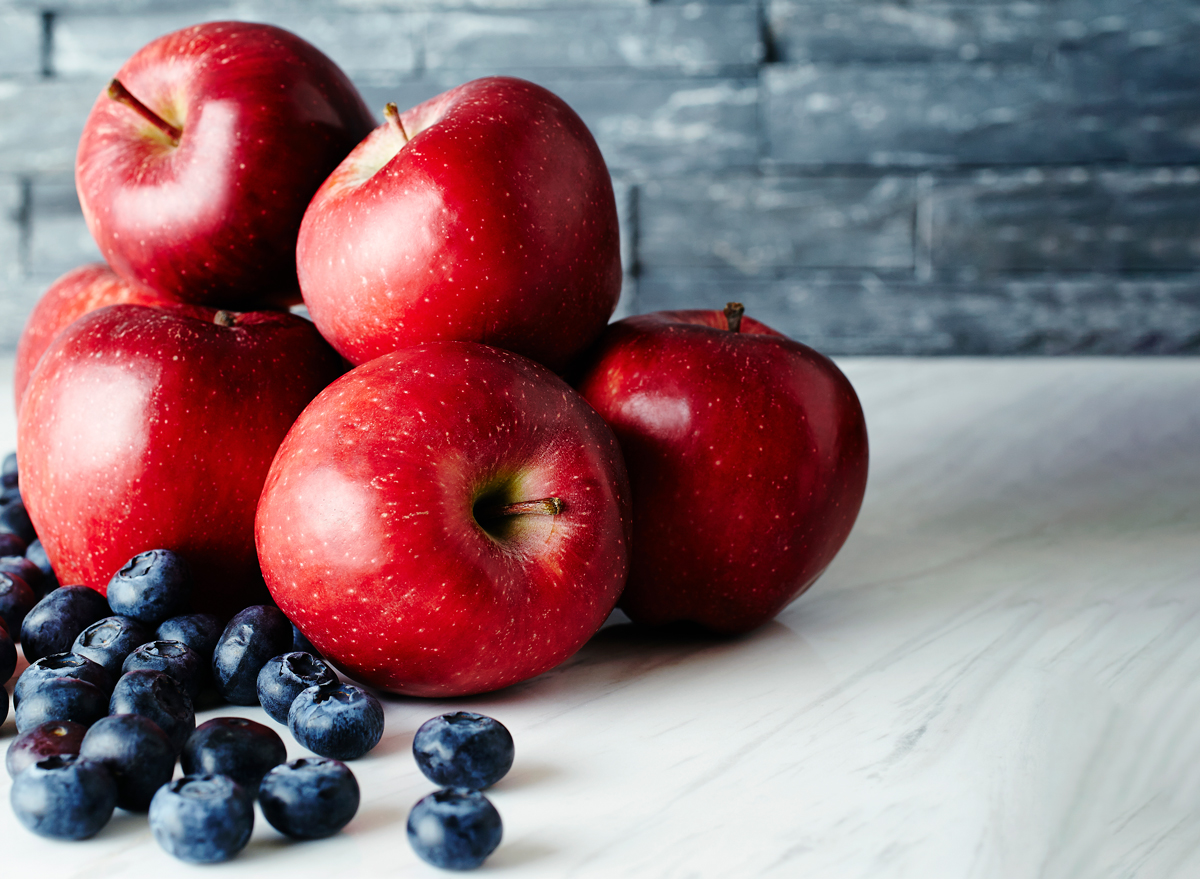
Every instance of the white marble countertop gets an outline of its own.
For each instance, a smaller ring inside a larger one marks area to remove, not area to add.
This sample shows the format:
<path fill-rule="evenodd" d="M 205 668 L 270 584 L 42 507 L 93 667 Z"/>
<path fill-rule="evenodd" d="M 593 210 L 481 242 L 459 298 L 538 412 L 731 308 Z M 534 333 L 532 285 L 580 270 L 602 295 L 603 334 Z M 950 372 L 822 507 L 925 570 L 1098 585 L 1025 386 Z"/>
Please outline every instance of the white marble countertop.
<path fill-rule="evenodd" d="M 7 806 L 9 778 L 0 771 L 0 869 L 5 879 L 52 874 L 58 879 L 147 876 L 360 877 L 437 876 L 409 850 L 403 828 L 410 805 L 434 787 L 418 774 L 408 749 L 421 721 L 452 706 L 493 714 L 513 730 L 516 766 L 490 793 L 505 822 L 504 840 L 484 870 L 533 877 L 998 877 L 1200 877 L 1200 360 L 974 360 L 847 359 L 841 362 L 863 399 L 872 445 L 871 476 L 862 515 L 847 545 L 823 578 L 774 622 L 739 641 L 707 641 L 639 632 L 613 621 L 564 667 L 501 693 L 453 702 L 389 700 L 385 738 L 373 754 L 353 764 L 364 794 L 359 815 L 339 837 L 318 843 L 291 844 L 260 820 L 248 849 L 229 865 L 201 868 L 175 862 L 154 844 L 143 817 L 121 813 L 95 839 L 81 843 L 51 843 L 25 832 Z M 0 446 L 13 446 L 11 400 L 0 399 Z M 10 387 L 11 358 L 0 364 L 0 389 Z M 0 750 L 15 734 L 11 716 L 0 731 Z M 233 712 L 267 721 L 260 708 Z"/>

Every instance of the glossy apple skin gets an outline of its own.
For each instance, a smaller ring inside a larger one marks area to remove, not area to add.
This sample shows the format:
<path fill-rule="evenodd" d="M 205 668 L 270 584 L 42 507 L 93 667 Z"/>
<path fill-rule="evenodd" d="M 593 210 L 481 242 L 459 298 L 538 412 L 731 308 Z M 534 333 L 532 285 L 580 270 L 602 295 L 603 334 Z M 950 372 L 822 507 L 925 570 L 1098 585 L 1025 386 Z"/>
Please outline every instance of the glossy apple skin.
<path fill-rule="evenodd" d="M 379 127 L 347 157 L 316 194 L 304 218 L 297 247 L 299 278 L 305 303 L 321 332 L 351 363 L 362 363 L 401 347 L 431 340 L 471 340 L 519 352 L 559 372 L 601 332 L 616 307 L 621 285 L 617 213 L 610 177 L 596 143 L 579 117 L 563 101 L 539 86 L 518 79 L 494 77 L 471 81 L 402 114 L 407 143 L 391 124 Z"/>
<path fill-rule="evenodd" d="M 28 319 L 17 346 L 14 373 L 14 398 L 19 413 L 21 399 L 33 370 L 42 354 L 55 337 L 72 322 L 87 313 L 109 305 L 134 304 L 154 306 L 168 304 L 173 301 L 156 292 L 125 282 L 104 263 L 93 263 L 72 270 L 56 280 L 41 297 Z"/>
<path fill-rule="evenodd" d="M 85 219 L 106 260 L 121 277 L 186 302 L 236 307 L 296 291 L 295 248 L 300 221 L 310 198 L 325 178 L 376 123 L 356 90 L 340 69 L 317 49 L 289 32 L 269 25 L 237 22 L 214 22 L 189 27 L 154 40 L 129 58 L 116 76 L 145 105 L 184 132 L 177 147 L 132 109 L 101 92 L 86 122 L 77 153 L 76 183 Z"/>
<path fill-rule="evenodd" d="M 283 312 L 228 313 L 186 304 L 161 307 L 118 305 L 97 310 L 77 320 L 52 342 L 32 375 L 18 421 L 18 458 L 24 502 L 61 582 L 87 585 L 104 593 L 111 576 L 134 554 L 157 547 L 180 551 L 194 567 L 198 585 L 193 597 L 196 610 L 228 614 L 266 598 L 255 555 L 253 521 L 258 498 L 275 450 L 304 406 L 342 371 L 342 361 L 306 320 Z M 217 325 L 218 315 L 236 322 L 230 326 Z"/>
<path fill-rule="evenodd" d="M 273 462 L 259 506 L 256 532 L 263 573 L 274 599 L 321 652 L 354 678 L 394 692 L 419 696 L 456 696 L 494 690 L 547 671 L 577 651 L 608 617 L 624 584 L 629 562 L 629 487 L 619 448 L 607 424 L 567 385 L 542 366 L 516 354 L 473 343 L 433 342 L 394 352 L 355 368 L 324 391 L 297 420 Z M 552 497 L 566 503 L 561 514 L 514 516 L 509 534 L 493 537 L 481 527 L 473 512 L 481 498 L 511 503 Z"/>
<path fill-rule="evenodd" d="M 636 622 L 692 621 L 718 632 L 743 633 L 768 621 L 819 577 L 847 538 L 861 505 L 867 480 L 868 444 L 862 409 L 850 383 L 830 360 L 747 316 L 737 333 L 730 332 L 722 311 L 677 311 L 636 316 L 610 325 L 576 387 L 614 429 L 627 461 L 634 501 L 634 555 L 629 582 L 619 606 Z"/>

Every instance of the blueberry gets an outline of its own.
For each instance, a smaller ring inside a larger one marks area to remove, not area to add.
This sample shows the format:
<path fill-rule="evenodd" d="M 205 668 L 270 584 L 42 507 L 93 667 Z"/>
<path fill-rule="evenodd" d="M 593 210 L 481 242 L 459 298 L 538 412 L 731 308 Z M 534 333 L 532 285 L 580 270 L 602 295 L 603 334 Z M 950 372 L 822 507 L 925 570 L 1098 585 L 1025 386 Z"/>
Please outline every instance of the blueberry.
<path fill-rule="evenodd" d="M 0 465 L 0 485 L 4 488 L 13 488 L 19 485 L 17 456 L 15 451 L 7 454 Z"/>
<path fill-rule="evenodd" d="M 384 715 L 382 706 L 376 697 L 354 684 L 339 683 L 312 687 L 303 691 L 295 698 L 289 711 L 288 724 L 291 733 L 302 746 L 319 755 L 340 760 L 353 760 L 369 752 L 381 739 L 384 726 Z"/>
<path fill-rule="evenodd" d="M 27 551 L 26 541 L 16 534 L 5 531 L 0 531 L 0 553 L 4 556 L 23 556 Z M 3 508 L 3 503 L 0 501 L 0 512 Z"/>
<path fill-rule="evenodd" d="M 15 670 L 18 658 L 15 645 L 7 628 L 0 628 L 0 686 L 4 685 L 12 676 Z"/>
<path fill-rule="evenodd" d="M 149 809 L 149 823 L 154 836 L 161 847 L 178 859 L 194 863 L 214 863 L 229 860 L 241 851 L 249 841 L 254 823 L 253 800 L 244 788 L 225 775 L 194 775 L 181 778 L 162 786 L 154 796 Z"/>
<path fill-rule="evenodd" d="M 469 712 L 458 712 L 434 717 L 422 724 L 414 736 L 413 753 L 418 766 L 425 776 L 440 786 L 481 790 L 500 780 L 510 770 L 514 757 L 514 743 L 509 731 L 497 721 L 487 716 Z"/>
<path fill-rule="evenodd" d="M 424 797 L 412 808 L 407 823 L 407 833 L 410 844 L 419 857 L 432 865 L 446 869 L 470 869 L 478 867 L 499 844 L 502 836 L 502 824 L 498 811 L 481 792 L 456 789 L 443 789 Z"/>
<path fill-rule="evenodd" d="M 6 757 L 6 768 L 10 776 L 15 778 L 20 772 L 37 762 L 56 755 L 74 755 L 78 753 L 87 728 L 79 723 L 54 721 L 42 724 L 19 735 L 10 745 Z"/>
<path fill-rule="evenodd" d="M 39 539 L 29 544 L 25 552 L 25 558 L 33 563 L 41 570 L 43 577 L 41 584 L 37 585 L 30 583 L 31 587 L 38 591 L 41 597 L 59 587 L 59 583 L 46 552 Z"/>
<path fill-rule="evenodd" d="M 85 628 L 74 641 L 71 649 L 73 653 L 89 658 L 103 666 L 115 679 L 120 676 L 125 658 L 136 648 L 148 640 L 149 634 L 140 622 L 129 617 L 114 615 L 102 619 Z"/>
<path fill-rule="evenodd" d="M 57 755 L 37 762 L 15 777 L 10 794 L 11 806 L 19 820 L 30 830 L 42 836 L 60 839 L 86 839 L 96 834 L 110 819 L 117 800 L 117 788 L 115 782 L 104 766 L 77 755 Z"/>
<path fill-rule="evenodd" d="M 270 658 L 288 650 L 292 642 L 292 625 L 278 608 L 266 605 L 248 607 L 233 617 L 224 630 L 213 654 L 212 667 L 214 681 L 219 692 L 229 702 L 242 705 L 258 705 L 257 682 L 259 671 Z"/>
<path fill-rule="evenodd" d="M 209 663 L 224 628 L 223 620 L 214 614 L 196 613 L 171 617 L 160 624 L 155 633 L 155 639 L 181 641 L 193 649 L 205 663 Z"/>
<path fill-rule="evenodd" d="M 178 613 L 188 601 L 192 587 L 192 575 L 190 565 L 180 556 L 168 549 L 156 549 L 140 553 L 128 561 L 111 579 L 107 588 L 108 601 L 115 612 L 133 617 L 152 627 Z"/>
<path fill-rule="evenodd" d="M 268 715 L 278 722 L 286 724 L 291 705 L 297 695 L 309 687 L 337 683 L 337 675 L 324 661 L 304 652 L 290 652 L 272 658 L 260 670 L 257 683 L 259 701 Z"/>
<path fill-rule="evenodd" d="M 293 635 L 291 651 L 307 653 L 314 656 L 319 657 L 320 653 L 311 642 L 293 622 L 292 627 Z"/>
<path fill-rule="evenodd" d="M 194 701 L 204 680 L 203 673 L 205 669 L 199 655 L 183 642 L 166 640 L 146 643 L 138 647 L 126 657 L 122 669 L 125 673 L 136 670 L 151 670 L 164 672 L 177 679 Z"/>
<path fill-rule="evenodd" d="M 108 694 L 101 688 L 84 680 L 72 677 L 59 677 L 47 680 L 35 689 L 25 692 L 16 708 L 14 715 L 18 732 L 22 733 L 47 722 L 58 721 L 71 721 L 88 727 L 107 714 Z"/>
<path fill-rule="evenodd" d="M 0 688 L 3 692 L 3 698 L 0 702 L 0 724 L 3 724 L 7 718 L 9 711 L 9 696 L 7 690 L 8 689 Z"/>
<path fill-rule="evenodd" d="M 0 556 L 0 573 L 7 574 L 20 578 L 25 581 L 34 594 L 40 597 L 44 594 L 42 587 L 45 576 L 39 567 L 27 557 L 22 555 Z"/>
<path fill-rule="evenodd" d="M 81 756 L 105 765 L 117 785 L 117 806 L 130 811 L 146 811 L 157 789 L 171 780 L 175 763 L 175 749 L 165 733 L 152 721 L 140 715 L 124 714 L 104 717 L 95 723 L 84 736 L 79 752 Z"/>
<path fill-rule="evenodd" d="M 0 572 L 0 615 L 8 631 L 14 638 L 19 635 L 25 618 L 38 602 L 35 592 L 24 579 L 10 572 Z"/>
<path fill-rule="evenodd" d="M 229 776 L 251 793 L 256 792 L 263 777 L 269 770 L 286 760 L 286 748 L 283 741 L 275 731 L 260 723 L 239 717 L 221 717 L 206 722 L 197 727 L 185 744 L 180 757 L 181 766 L 187 775 L 216 774 Z"/>
<path fill-rule="evenodd" d="M 303 758 L 275 766 L 263 779 L 259 789 L 259 804 L 264 816 L 271 825 L 287 836 L 298 839 L 318 839 L 330 836 L 342 829 L 355 816 L 360 800 L 360 790 L 352 771 L 341 761 L 322 758 Z"/>
<path fill-rule="evenodd" d="M 4 555 L 17 554 L 23 554 L 28 544 L 38 538 L 22 499 L 18 493 L 14 496 L 9 496 L 0 506 L 0 532 L 10 533 L 19 537 L 24 543 L 19 553 L 13 553 L 5 552 Z"/>
<path fill-rule="evenodd" d="M 176 753 L 180 751 L 195 727 L 195 716 L 192 702 L 184 688 L 173 678 L 165 673 L 147 670 L 126 672 L 118 681 L 109 703 L 109 714 L 139 714 L 156 723 L 169 738 Z"/>
<path fill-rule="evenodd" d="M 86 627 L 111 614 L 104 596 L 85 586 L 64 586 L 50 593 L 35 605 L 25 617 L 21 631 L 21 641 L 26 658 L 31 661 L 55 653 L 69 651 L 75 639 Z"/>
<path fill-rule="evenodd" d="M 49 655 L 37 660 L 27 667 L 18 678 L 13 691 L 14 705 L 19 705 L 24 695 L 38 689 L 51 679 L 67 677 L 76 678 L 92 683 L 107 694 L 111 693 L 113 679 L 105 669 L 94 661 L 70 652 Z"/>

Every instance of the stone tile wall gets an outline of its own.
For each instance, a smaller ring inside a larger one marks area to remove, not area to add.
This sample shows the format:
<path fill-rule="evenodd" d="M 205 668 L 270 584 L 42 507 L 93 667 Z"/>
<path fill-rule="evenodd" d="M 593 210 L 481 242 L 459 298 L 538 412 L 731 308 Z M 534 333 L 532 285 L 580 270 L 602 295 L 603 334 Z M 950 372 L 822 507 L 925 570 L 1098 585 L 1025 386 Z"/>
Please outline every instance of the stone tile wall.
<path fill-rule="evenodd" d="M 745 302 L 752 314 L 829 353 L 995 354 L 1000 353 L 1200 353 L 1200 5 L 1192 0 L 1049 0 L 940 2 L 868 0 L 732 0 L 694 3 L 641 0 L 265 0 L 185 3 L 178 0 L 0 0 L 0 348 L 11 348 L 39 292 L 63 270 L 99 257 L 80 216 L 71 181 L 75 144 L 91 103 L 123 59 L 152 38 L 198 20 L 233 18 L 274 22 L 312 41 L 347 69 L 372 107 L 411 105 L 475 76 L 502 73 L 531 78 L 565 97 L 591 127 L 611 168 L 621 210 L 627 278 L 620 313 Z"/>

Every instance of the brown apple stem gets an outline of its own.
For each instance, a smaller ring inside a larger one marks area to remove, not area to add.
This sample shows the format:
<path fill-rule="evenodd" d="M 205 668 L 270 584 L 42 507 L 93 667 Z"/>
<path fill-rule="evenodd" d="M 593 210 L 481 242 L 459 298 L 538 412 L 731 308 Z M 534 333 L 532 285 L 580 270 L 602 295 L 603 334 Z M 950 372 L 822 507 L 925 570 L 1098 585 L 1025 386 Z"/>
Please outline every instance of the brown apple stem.
<path fill-rule="evenodd" d="M 171 141 L 177 147 L 182 136 L 182 130 L 163 119 L 131 93 L 118 79 L 114 78 L 110 82 L 107 93 L 110 98 L 132 108 L 166 135 Z"/>
<path fill-rule="evenodd" d="M 237 313 L 224 310 L 218 310 L 214 316 L 213 320 L 214 324 L 224 327 L 236 326 L 238 315 Z"/>
<path fill-rule="evenodd" d="M 728 330 L 733 333 L 739 333 L 741 322 L 744 312 L 744 307 L 742 303 L 734 302 L 728 302 L 724 310 L 724 313 L 727 323 Z"/>
<path fill-rule="evenodd" d="M 389 124 L 398 131 L 404 143 L 408 142 L 409 138 L 401 120 L 397 105 L 393 102 L 389 102 L 385 105 L 384 114 Z"/>
<path fill-rule="evenodd" d="M 550 498 L 512 503 L 499 507 L 494 507 L 482 512 L 482 518 L 493 519 L 505 516 L 529 514 L 548 515 L 552 516 L 560 514 L 565 510 L 566 504 L 559 498 L 550 496 Z"/>

